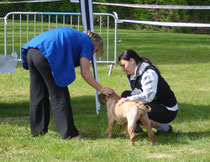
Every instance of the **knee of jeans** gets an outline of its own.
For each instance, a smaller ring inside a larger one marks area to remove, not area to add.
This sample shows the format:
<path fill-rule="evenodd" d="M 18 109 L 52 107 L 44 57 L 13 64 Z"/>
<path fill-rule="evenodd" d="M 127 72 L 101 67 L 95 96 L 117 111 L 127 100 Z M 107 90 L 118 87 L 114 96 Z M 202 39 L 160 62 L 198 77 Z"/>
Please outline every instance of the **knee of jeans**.
<path fill-rule="evenodd" d="M 65 101 L 51 101 L 52 107 L 55 108 L 60 108 L 65 107 L 69 104 Z"/>

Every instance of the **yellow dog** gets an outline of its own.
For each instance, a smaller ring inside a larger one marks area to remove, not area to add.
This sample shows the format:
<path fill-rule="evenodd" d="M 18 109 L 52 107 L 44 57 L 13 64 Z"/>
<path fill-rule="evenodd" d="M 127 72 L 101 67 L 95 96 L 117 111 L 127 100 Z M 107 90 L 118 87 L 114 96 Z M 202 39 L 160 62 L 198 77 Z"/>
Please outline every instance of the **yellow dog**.
<path fill-rule="evenodd" d="M 148 106 L 144 106 L 144 104 L 138 101 L 127 101 L 120 105 L 116 104 L 120 98 L 122 98 L 115 93 L 109 96 L 108 96 L 101 94 L 99 96 L 99 102 L 107 107 L 108 125 L 108 131 L 109 129 L 108 136 L 111 137 L 112 135 L 112 131 L 114 124 L 114 122 L 116 122 L 120 125 L 125 125 L 126 131 L 130 138 L 130 144 L 134 146 L 135 138 L 134 127 L 138 119 L 139 120 L 140 118 L 141 123 L 146 127 L 148 135 L 153 145 L 155 144 L 155 140 L 154 135 L 147 113 L 151 111 L 151 108 Z"/>

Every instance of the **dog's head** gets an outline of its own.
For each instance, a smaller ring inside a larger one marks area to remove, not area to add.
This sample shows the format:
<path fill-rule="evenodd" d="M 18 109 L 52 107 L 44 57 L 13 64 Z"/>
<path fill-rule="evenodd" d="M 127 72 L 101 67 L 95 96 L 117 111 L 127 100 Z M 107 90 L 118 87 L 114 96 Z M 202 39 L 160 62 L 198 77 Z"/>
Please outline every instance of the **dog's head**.
<path fill-rule="evenodd" d="M 99 100 L 100 104 L 101 104 L 105 105 L 107 101 L 107 96 L 101 93 L 101 94 L 98 95 Z"/>

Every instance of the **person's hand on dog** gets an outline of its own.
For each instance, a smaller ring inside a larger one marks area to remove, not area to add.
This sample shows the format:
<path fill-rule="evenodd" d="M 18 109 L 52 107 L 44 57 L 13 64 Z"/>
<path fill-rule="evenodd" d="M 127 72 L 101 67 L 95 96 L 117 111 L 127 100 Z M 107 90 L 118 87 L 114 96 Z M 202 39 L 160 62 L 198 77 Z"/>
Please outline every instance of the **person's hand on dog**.
<path fill-rule="evenodd" d="M 108 87 L 103 87 L 101 91 L 100 90 L 101 93 L 107 95 L 105 96 L 110 96 L 112 94 L 116 92 L 112 89 Z"/>
<path fill-rule="evenodd" d="M 130 99 L 126 98 L 120 98 L 122 99 L 118 100 L 117 105 L 119 106 Z"/>

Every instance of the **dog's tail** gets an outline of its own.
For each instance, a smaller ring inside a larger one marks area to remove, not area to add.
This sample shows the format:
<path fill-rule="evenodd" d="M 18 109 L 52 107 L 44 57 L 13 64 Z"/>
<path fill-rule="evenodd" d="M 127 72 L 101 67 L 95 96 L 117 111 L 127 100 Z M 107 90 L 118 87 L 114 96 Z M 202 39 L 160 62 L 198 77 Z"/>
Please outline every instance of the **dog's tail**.
<path fill-rule="evenodd" d="M 137 103 L 136 101 L 136 106 L 141 109 L 145 111 L 146 112 L 151 112 L 151 107 L 147 105 L 145 105 L 142 103 L 138 101 Z"/>

